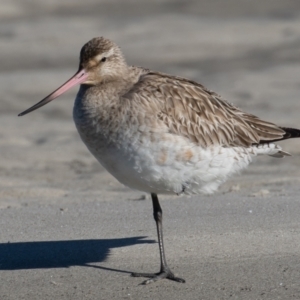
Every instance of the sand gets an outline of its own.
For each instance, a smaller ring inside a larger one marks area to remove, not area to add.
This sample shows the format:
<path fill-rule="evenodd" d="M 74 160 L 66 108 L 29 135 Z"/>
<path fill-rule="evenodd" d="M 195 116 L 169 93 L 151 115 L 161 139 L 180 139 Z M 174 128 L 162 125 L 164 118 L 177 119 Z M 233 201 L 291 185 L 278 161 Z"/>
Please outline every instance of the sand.
<path fill-rule="evenodd" d="M 80 140 L 72 120 L 72 109 L 76 88 L 50 104 L 27 116 L 18 119 L 17 114 L 37 102 L 69 78 L 77 70 L 79 50 L 83 44 L 93 37 L 101 35 L 112 39 L 120 45 L 129 63 L 190 78 L 202 83 L 242 109 L 283 126 L 300 127 L 300 61 L 300 2 L 275 0 L 253 1 L 174 1 L 162 0 L 152 1 L 90 0 L 46 1 L 2 0 L 0 4 L 0 86 L 1 90 L 0 127 L 0 280 L 0 299 L 223 299 L 300 299 L 300 208 L 299 204 L 300 140 L 291 140 L 279 143 L 293 156 L 282 159 L 259 157 L 246 171 L 230 180 L 213 196 L 172 197 L 164 196 L 161 201 L 164 212 L 164 229 L 167 258 L 172 269 L 177 275 L 186 279 L 186 285 L 164 280 L 147 286 L 140 286 L 141 279 L 129 277 L 132 271 L 158 271 L 159 259 L 155 225 L 149 195 L 122 186 L 99 165 Z"/>

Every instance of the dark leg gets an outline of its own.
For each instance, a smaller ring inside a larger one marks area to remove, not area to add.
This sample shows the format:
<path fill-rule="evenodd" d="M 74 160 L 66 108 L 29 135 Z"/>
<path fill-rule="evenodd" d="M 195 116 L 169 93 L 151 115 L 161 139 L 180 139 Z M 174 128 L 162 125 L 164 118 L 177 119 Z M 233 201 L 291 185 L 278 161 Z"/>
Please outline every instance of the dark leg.
<path fill-rule="evenodd" d="M 151 194 L 153 206 L 153 215 L 156 222 L 158 238 L 159 247 L 161 264 L 160 271 L 159 273 L 150 274 L 148 273 L 132 273 L 132 276 L 137 277 L 147 277 L 151 278 L 147 280 L 142 283 L 143 284 L 148 284 L 164 278 L 167 278 L 171 280 L 184 283 L 185 281 L 184 279 L 176 277 L 174 275 L 169 268 L 166 261 L 163 241 L 162 222 L 162 210 L 159 203 L 158 198 L 156 194 Z"/>

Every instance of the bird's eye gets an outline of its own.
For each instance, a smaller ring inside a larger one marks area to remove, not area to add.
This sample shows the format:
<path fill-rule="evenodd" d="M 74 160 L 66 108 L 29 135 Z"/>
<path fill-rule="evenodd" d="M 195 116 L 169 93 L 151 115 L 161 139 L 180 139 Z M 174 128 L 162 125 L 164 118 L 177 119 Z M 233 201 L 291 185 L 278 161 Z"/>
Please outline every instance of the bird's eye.
<path fill-rule="evenodd" d="M 101 62 L 105 62 L 106 61 L 106 57 L 103 57 L 101 60 Z"/>

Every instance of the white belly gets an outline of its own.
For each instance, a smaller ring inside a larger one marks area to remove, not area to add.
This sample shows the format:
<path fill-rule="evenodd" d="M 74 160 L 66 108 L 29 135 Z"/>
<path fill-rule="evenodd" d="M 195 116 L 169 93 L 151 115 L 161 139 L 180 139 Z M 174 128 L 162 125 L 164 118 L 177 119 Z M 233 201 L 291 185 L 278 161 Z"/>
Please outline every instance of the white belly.
<path fill-rule="evenodd" d="M 204 149 L 188 141 L 184 138 L 172 135 L 150 139 L 149 137 L 130 139 L 125 139 L 121 142 L 116 143 L 98 144 L 88 139 L 81 133 L 82 139 L 91 152 L 103 166 L 110 173 L 119 181 L 128 187 L 150 193 L 165 194 L 177 194 L 181 193 L 190 194 L 196 194 L 200 193 L 209 194 L 213 193 L 218 187 L 222 183 L 232 174 L 239 171 L 248 165 L 251 160 L 251 155 L 243 148 L 224 148 L 220 146 Z M 142 140 L 142 143 L 136 143 L 136 140 Z"/>

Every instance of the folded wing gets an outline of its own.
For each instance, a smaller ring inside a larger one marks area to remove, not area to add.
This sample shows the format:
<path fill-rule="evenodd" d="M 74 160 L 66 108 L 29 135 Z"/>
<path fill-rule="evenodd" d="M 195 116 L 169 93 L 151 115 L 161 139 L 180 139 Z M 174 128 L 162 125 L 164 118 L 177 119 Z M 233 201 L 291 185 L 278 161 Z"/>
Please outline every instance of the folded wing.
<path fill-rule="evenodd" d="M 287 133 L 285 130 L 270 122 L 264 121 L 253 115 L 245 113 L 231 104 L 224 100 L 217 94 L 208 90 L 200 84 L 181 78 L 155 72 L 147 72 L 141 76 L 139 81 L 135 85 L 127 94 L 143 105 L 147 105 L 151 107 L 151 111 L 156 111 L 156 117 L 160 119 L 167 127 L 171 133 L 183 136 L 204 147 L 208 147 L 217 144 L 225 147 L 240 146 L 248 147 L 254 144 L 266 143 L 283 139 L 288 138 Z"/>

